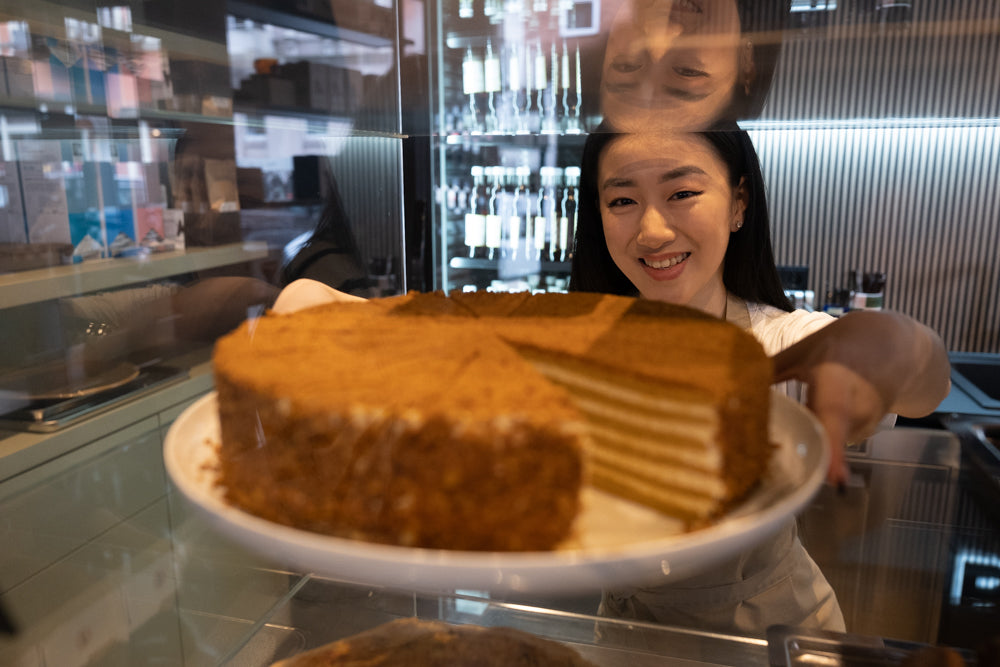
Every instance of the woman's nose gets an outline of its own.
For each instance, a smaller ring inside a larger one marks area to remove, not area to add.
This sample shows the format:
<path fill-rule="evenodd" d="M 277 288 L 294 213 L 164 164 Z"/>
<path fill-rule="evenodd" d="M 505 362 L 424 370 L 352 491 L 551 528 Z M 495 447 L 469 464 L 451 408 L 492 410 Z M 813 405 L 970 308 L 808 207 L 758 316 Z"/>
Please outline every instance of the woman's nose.
<path fill-rule="evenodd" d="M 656 206 L 648 206 L 644 211 L 639 222 L 639 228 L 636 240 L 640 246 L 655 250 L 673 241 L 677 236 L 668 218 Z"/>
<path fill-rule="evenodd" d="M 643 27 L 644 38 L 643 42 L 651 63 L 659 63 L 671 49 L 682 32 L 682 27 L 677 23 L 666 21 L 653 21 Z"/>

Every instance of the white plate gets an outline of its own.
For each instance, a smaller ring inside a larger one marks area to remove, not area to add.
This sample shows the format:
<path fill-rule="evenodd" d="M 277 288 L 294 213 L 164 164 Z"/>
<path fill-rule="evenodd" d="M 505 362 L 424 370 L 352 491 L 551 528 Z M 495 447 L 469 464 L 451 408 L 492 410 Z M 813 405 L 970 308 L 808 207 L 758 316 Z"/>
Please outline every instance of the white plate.
<path fill-rule="evenodd" d="M 821 427 L 809 411 L 782 395 L 772 394 L 771 436 L 777 445 L 766 477 L 749 498 L 713 526 L 682 534 L 674 521 L 644 508 L 588 488 L 583 495 L 583 509 L 576 527 L 578 537 L 558 550 L 543 552 L 469 552 L 398 547 L 327 536 L 280 525 L 254 516 L 227 504 L 215 482 L 216 447 L 219 440 L 216 397 L 210 393 L 188 408 L 171 426 L 164 446 L 166 471 L 178 489 L 222 532 L 248 548 L 300 571 L 354 582 L 423 591 L 451 591 L 459 589 L 500 592 L 577 593 L 609 587 L 660 583 L 698 573 L 772 535 L 810 501 L 825 478 L 830 454 Z"/>

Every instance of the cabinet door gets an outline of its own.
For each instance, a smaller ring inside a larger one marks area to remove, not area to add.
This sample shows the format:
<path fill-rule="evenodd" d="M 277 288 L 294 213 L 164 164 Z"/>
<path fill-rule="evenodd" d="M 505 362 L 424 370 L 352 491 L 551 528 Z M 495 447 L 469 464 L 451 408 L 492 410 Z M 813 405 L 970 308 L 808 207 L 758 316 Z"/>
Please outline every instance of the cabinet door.
<path fill-rule="evenodd" d="M 2 646 L 0 662 L 7 664 L 31 664 L 32 659 L 51 664 L 81 665 L 100 657 L 122 659 L 129 664 L 154 664 L 158 659 L 179 665 L 180 637 L 173 615 L 176 590 L 166 499 L 166 484 L 157 419 L 151 417 L 0 484 L 0 523 L 3 527 L 5 547 L 0 554 L 0 602 L 21 630 L 15 641 Z M 142 641 L 156 636 L 156 643 Z"/>

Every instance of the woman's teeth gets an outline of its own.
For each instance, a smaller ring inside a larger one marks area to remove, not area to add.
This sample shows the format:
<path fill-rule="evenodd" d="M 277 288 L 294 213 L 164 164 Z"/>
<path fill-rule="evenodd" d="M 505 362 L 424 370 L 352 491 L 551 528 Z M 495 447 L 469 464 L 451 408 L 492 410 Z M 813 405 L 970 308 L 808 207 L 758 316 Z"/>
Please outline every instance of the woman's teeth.
<path fill-rule="evenodd" d="M 684 253 L 666 260 L 660 261 L 656 261 L 644 259 L 641 260 L 643 263 L 652 268 L 659 269 L 664 269 L 669 268 L 683 261 L 689 257 L 691 253 Z"/>

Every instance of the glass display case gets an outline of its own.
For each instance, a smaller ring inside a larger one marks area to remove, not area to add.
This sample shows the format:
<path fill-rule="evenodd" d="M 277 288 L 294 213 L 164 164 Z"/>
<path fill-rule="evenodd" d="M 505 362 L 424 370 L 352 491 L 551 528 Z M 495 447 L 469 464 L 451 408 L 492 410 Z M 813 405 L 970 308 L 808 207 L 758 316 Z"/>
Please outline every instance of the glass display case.
<path fill-rule="evenodd" d="M 0 355 L 0 416 L 5 429 L 30 433 L 57 431 L 162 383 L 190 375 L 191 366 L 173 362 L 200 347 L 204 353 L 217 335 L 267 306 L 284 283 L 301 275 L 324 276 L 342 288 L 369 296 L 399 292 L 403 286 L 402 169 L 395 9 L 363 1 L 343 7 L 283 8 L 260 3 L 199 3 L 197 27 L 192 27 L 183 6 L 82 6 L 78 3 L 8 3 L 0 18 L 0 295 L 4 348 Z"/>
<path fill-rule="evenodd" d="M 547 0 L 539 2 L 444 2 L 435 8 L 436 48 L 432 53 L 434 141 L 432 147 L 435 180 L 437 268 L 434 285 L 447 290 L 566 291 L 575 227 L 575 198 L 579 183 L 580 156 L 587 129 L 598 124 L 593 105 L 584 104 L 584 80 L 589 44 L 598 38 L 600 3 Z"/>

